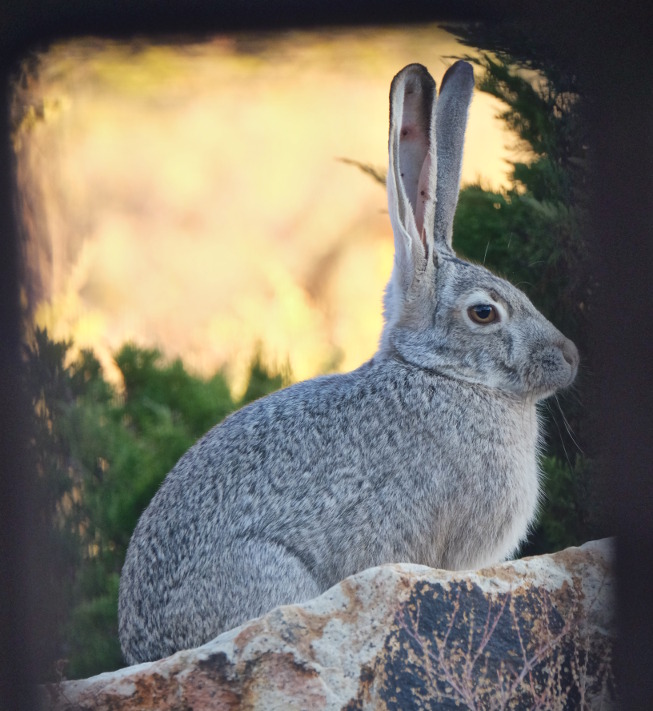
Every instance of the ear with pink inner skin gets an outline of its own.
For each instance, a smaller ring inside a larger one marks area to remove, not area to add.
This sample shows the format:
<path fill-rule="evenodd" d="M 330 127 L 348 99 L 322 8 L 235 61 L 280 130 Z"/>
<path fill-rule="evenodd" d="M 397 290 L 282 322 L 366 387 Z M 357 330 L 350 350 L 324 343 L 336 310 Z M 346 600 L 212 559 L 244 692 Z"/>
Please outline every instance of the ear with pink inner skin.
<path fill-rule="evenodd" d="M 390 91 L 389 166 L 387 180 L 388 206 L 394 234 L 395 252 L 393 271 L 384 299 L 386 324 L 381 346 L 386 344 L 392 327 L 401 321 L 416 324 L 428 315 L 419 305 L 424 298 L 432 298 L 433 276 L 438 267 L 438 254 L 452 254 L 451 241 L 454 214 L 458 198 L 467 112 L 473 89 L 473 71 L 467 62 L 457 62 L 445 74 L 440 94 L 437 100 L 435 82 L 425 67 L 419 64 L 408 65 L 394 77 Z"/>
<path fill-rule="evenodd" d="M 423 65 L 413 64 L 404 68 L 393 80 L 390 93 L 390 119 L 388 189 L 388 204 L 395 235 L 395 261 L 402 269 L 402 281 L 409 281 L 415 268 L 419 268 L 431 252 L 434 218 L 435 184 L 435 146 L 432 134 L 435 127 L 435 109 L 436 89 L 434 80 Z"/>

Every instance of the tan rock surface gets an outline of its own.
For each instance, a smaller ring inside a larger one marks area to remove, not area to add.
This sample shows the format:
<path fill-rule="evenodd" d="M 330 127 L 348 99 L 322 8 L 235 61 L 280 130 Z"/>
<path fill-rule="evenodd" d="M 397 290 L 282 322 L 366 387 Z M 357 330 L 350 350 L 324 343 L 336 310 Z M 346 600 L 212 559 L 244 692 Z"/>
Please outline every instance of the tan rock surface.
<path fill-rule="evenodd" d="M 509 562 L 479 571 L 455 573 L 406 564 L 378 566 L 351 577 L 310 602 L 278 608 L 194 650 L 182 651 L 168 658 L 77 681 L 43 687 L 44 707 L 56 711 L 88 709 L 119 711 L 130 709 L 255 709 L 259 710 L 382 709 L 401 711 L 430 708 L 528 709 L 610 709 L 614 704 L 615 690 L 611 667 L 611 650 L 614 637 L 612 541 L 603 539 L 554 554 Z"/>

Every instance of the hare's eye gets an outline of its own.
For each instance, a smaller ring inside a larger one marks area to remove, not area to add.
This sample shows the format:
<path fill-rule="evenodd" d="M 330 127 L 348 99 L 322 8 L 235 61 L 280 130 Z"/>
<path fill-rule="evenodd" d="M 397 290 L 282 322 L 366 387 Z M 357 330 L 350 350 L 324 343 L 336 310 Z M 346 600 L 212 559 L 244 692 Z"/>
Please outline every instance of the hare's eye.
<path fill-rule="evenodd" d="M 472 321 L 481 324 L 488 324 L 498 320 L 499 316 L 495 307 L 489 304 L 481 304 L 469 307 L 467 312 Z"/>

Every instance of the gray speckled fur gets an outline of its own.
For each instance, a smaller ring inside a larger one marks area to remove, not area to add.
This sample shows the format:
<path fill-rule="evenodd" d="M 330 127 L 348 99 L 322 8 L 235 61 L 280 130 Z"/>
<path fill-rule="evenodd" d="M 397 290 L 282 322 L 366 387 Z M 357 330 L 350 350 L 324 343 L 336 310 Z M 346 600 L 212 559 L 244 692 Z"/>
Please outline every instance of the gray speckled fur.
<path fill-rule="evenodd" d="M 348 575 L 374 565 L 390 562 L 412 562 L 452 569 L 475 568 L 510 556 L 523 538 L 538 505 L 538 429 L 536 402 L 573 381 L 579 359 L 575 348 L 535 308 L 519 290 L 481 267 L 458 260 L 451 249 L 451 229 L 459 182 L 465 121 L 473 83 L 470 66 L 459 61 L 446 74 L 446 89 L 436 101 L 433 81 L 421 65 L 409 65 L 394 79 L 391 91 L 389 206 L 395 234 L 395 265 L 385 298 L 385 325 L 378 354 L 351 374 L 325 376 L 291 386 L 241 409 L 207 434 L 179 460 L 140 519 L 129 547 L 120 585 L 120 638 L 126 660 L 131 663 L 158 658 L 205 642 L 223 631 L 282 604 L 311 599 Z M 500 318 L 489 326 L 473 323 L 467 308 L 477 304 L 493 304 Z M 426 194 L 423 213 L 415 203 Z"/>

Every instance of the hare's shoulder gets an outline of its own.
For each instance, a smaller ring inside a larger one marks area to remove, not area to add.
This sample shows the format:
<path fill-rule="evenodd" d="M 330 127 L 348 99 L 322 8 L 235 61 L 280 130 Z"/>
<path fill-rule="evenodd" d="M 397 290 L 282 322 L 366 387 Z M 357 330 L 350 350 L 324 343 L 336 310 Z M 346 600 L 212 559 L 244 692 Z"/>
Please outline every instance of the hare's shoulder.
<path fill-rule="evenodd" d="M 200 449 L 242 444 L 243 436 L 253 439 L 267 438 L 283 432 L 291 434 L 318 424 L 325 429 L 338 425 L 356 429 L 371 426 L 407 427 L 416 421 L 424 423 L 432 419 L 440 431 L 444 426 L 473 434 L 487 429 L 496 432 L 499 424 L 516 426 L 517 421 L 530 420 L 535 410 L 516 397 L 485 386 L 470 383 L 390 358 L 382 358 L 377 355 L 352 372 L 322 376 L 294 384 L 251 403 L 231 415 L 207 433 L 198 444 Z"/>
<path fill-rule="evenodd" d="M 328 417 L 330 413 L 363 396 L 366 389 L 366 382 L 373 367 L 373 361 L 368 361 L 352 372 L 318 376 L 310 380 L 300 381 L 252 402 L 233 413 L 207 433 L 203 439 L 213 439 L 219 436 L 240 436 L 240 430 L 244 429 L 260 434 L 263 429 L 276 423 L 279 427 L 287 427 L 294 419 L 309 417 Z"/>
<path fill-rule="evenodd" d="M 369 361 L 350 373 L 325 375 L 293 384 L 250 403 L 229 415 L 205 434 L 185 453 L 171 472 L 172 476 L 191 471 L 195 473 L 207 467 L 213 468 L 226 457 L 234 460 L 243 459 L 255 452 L 257 444 L 274 441 L 288 444 L 292 438 L 318 421 L 326 425 L 330 421 L 342 420 L 346 413 L 351 413 L 357 403 L 361 406 L 373 388 L 369 384 L 368 375 L 374 365 Z"/>

